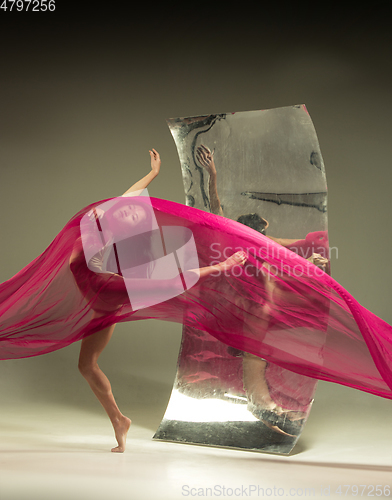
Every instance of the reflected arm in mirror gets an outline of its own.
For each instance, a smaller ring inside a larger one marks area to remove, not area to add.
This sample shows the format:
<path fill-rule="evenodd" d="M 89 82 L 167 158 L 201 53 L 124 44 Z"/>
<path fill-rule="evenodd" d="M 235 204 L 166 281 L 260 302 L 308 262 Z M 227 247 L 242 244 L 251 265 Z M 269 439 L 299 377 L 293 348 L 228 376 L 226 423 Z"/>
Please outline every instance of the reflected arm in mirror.
<path fill-rule="evenodd" d="M 159 173 L 161 164 L 160 154 L 154 149 L 149 151 L 151 160 L 151 170 L 148 174 L 133 185 L 123 194 L 123 196 L 136 191 L 143 191 L 150 183 Z"/>
<path fill-rule="evenodd" d="M 196 156 L 199 162 L 208 173 L 209 175 L 209 196 L 211 212 L 215 214 L 223 216 L 223 211 L 218 194 L 217 189 L 217 174 L 213 156 L 213 152 L 203 145 L 202 145 L 197 148 Z"/>
<path fill-rule="evenodd" d="M 307 260 L 315 265 L 320 269 L 324 271 L 326 271 L 327 266 L 329 262 L 327 258 L 324 257 L 317 253 L 313 253 Z"/>
<path fill-rule="evenodd" d="M 285 247 L 287 247 L 298 242 L 301 239 L 299 238 L 294 239 L 282 238 L 278 238 L 267 235 L 265 235 L 266 237 L 279 244 Z"/>

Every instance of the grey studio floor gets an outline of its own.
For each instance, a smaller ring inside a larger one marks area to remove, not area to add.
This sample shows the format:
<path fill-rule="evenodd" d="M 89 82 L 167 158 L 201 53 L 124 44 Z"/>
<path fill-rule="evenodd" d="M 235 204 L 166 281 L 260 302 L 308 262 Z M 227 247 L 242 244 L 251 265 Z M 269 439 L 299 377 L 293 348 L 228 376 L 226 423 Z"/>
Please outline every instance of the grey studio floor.
<path fill-rule="evenodd" d="M 127 451 L 123 454 L 110 453 L 110 448 L 115 445 L 114 435 L 109 421 L 85 382 L 69 360 L 76 356 L 79 347 L 75 345 L 42 357 L 6 362 L 0 366 L 1 376 L 2 405 L 0 415 L 0 500 L 71 499 L 173 499 L 202 497 L 263 498 L 297 497 L 318 498 L 366 497 L 371 496 L 387 497 L 392 485 L 392 456 L 391 401 L 333 384 L 319 382 L 313 408 L 300 440 L 289 457 L 241 450 L 180 444 L 151 440 L 166 409 L 175 372 L 177 352 L 165 357 L 159 366 L 158 358 L 144 362 L 135 358 L 135 374 L 105 367 L 122 411 L 134 420 L 128 436 Z M 113 337 L 112 356 L 125 339 L 120 329 L 117 338 Z M 65 378 L 61 385 L 56 378 L 60 372 Z M 172 344 L 180 344 L 178 334 Z M 141 350 L 139 359 L 148 351 Z M 17 375 L 23 365 L 23 375 Z M 136 336 L 135 347 L 140 350 Z M 32 375 L 26 378 L 26 370 Z"/>

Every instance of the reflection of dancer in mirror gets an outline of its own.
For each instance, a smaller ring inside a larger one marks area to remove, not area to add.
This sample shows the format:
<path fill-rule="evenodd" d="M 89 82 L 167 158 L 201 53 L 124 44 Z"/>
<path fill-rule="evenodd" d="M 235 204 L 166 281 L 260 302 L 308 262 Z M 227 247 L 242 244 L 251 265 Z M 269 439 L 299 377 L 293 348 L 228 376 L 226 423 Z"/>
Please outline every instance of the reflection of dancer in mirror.
<path fill-rule="evenodd" d="M 218 215 L 224 215 L 217 188 L 217 173 L 213 154 L 210 149 L 203 145 L 202 145 L 197 148 L 196 156 L 201 165 L 205 168 L 209 175 L 209 195 L 211 212 Z M 255 213 L 251 214 L 242 215 L 236 220 L 256 230 L 270 239 L 285 247 L 289 247 L 299 241 L 298 239 L 280 238 L 267 235 L 265 232 L 269 226 L 269 222 Z M 314 253 L 306 259 L 324 270 L 328 263 L 328 259 L 317 253 Z"/>
<path fill-rule="evenodd" d="M 113 452 L 123 452 L 125 448 L 126 436 L 132 421 L 121 413 L 114 398 L 109 380 L 98 366 L 98 358 L 108 343 L 114 331 L 115 324 L 82 339 L 79 361 L 79 369 L 108 415 L 113 426 L 118 446 L 112 449 Z M 110 307 L 114 309 L 123 303 L 126 292 L 123 277 L 116 273 L 102 272 L 103 253 L 92 258 L 92 266 L 97 268 L 97 274 L 91 279 L 95 281 L 95 289 L 106 290 L 111 296 L 95 303 L 95 315 L 99 316 L 105 308 Z M 125 233 L 131 231 L 135 226 L 145 223 L 148 216 L 146 209 L 129 199 L 129 203 L 111 212 L 111 220 L 117 223 L 117 228 Z M 75 243 L 70 262 L 70 266 L 80 290 L 86 297 L 90 293 L 91 283 L 86 285 L 86 271 L 83 251 L 80 240 Z M 195 270 L 200 278 L 206 277 L 213 273 L 229 271 L 233 266 L 242 265 L 246 262 L 246 254 L 242 252 L 237 252 L 223 262 L 216 265 Z M 151 161 L 151 171 L 144 177 L 126 191 L 124 195 L 145 189 L 159 173 L 161 164 L 160 156 L 154 148 L 150 153 Z M 159 285 L 158 280 L 144 279 L 133 279 L 133 284 L 141 295 L 147 295 Z M 165 287 L 171 286 L 176 287 L 181 278 L 177 277 L 172 283 L 164 282 Z M 91 211 L 90 215 L 102 218 L 106 215 L 98 210 Z M 77 278 L 83 275 L 83 283 Z M 118 300 L 116 304 L 116 293 Z"/>
<path fill-rule="evenodd" d="M 305 416 L 297 411 L 285 410 L 272 399 L 266 378 L 266 372 L 268 364 L 264 359 L 245 352 L 231 350 L 229 351 L 242 355 L 243 361 L 243 382 L 249 403 L 249 408 L 271 428 L 279 433 L 288 434 L 277 425 L 291 429 L 284 422 L 286 417 L 292 420 L 301 419 Z M 209 197 L 211 212 L 215 214 L 223 216 L 224 212 L 219 198 L 217 186 L 217 174 L 213 152 L 203 144 L 196 149 L 196 158 L 209 174 Z M 269 226 L 269 221 L 254 213 L 241 215 L 236 221 L 254 229 L 284 247 L 289 247 L 297 243 L 298 239 L 279 238 L 270 236 L 264 233 Z M 275 287 L 273 276 L 269 271 L 269 265 L 264 262 L 267 277 L 264 282 L 269 302 L 273 302 Z M 316 252 L 306 259 L 321 269 L 325 270 L 329 260 Z M 267 302 L 262 308 L 265 321 L 268 323 L 269 311 Z M 277 415 L 284 418 L 279 419 Z"/>

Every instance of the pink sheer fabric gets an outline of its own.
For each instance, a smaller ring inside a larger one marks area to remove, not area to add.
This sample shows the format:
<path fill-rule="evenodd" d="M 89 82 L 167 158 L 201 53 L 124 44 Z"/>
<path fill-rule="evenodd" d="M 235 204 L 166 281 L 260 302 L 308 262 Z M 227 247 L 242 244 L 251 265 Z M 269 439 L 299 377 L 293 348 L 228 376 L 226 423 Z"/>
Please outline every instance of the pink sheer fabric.
<path fill-rule="evenodd" d="M 74 216 L 43 253 L 11 279 L 0 285 L 0 359 L 23 358 L 47 353 L 66 346 L 115 323 L 152 318 L 182 323 L 206 332 L 228 345 L 261 357 L 281 367 L 302 375 L 346 385 L 387 398 L 392 399 L 392 327 L 360 305 L 349 293 L 328 275 L 296 253 L 279 245 L 257 232 L 237 222 L 172 202 L 150 198 L 159 226 L 182 226 L 191 230 L 196 243 L 200 267 L 221 261 L 239 249 L 247 251 L 248 261 L 244 267 L 235 267 L 229 272 L 200 279 L 195 286 L 168 300 L 140 310 L 133 310 L 122 277 L 110 273 L 97 274 L 87 267 L 80 242 L 80 222 L 83 215 L 102 202 L 87 207 Z M 149 280 L 136 280 L 134 286 L 148 287 Z"/>

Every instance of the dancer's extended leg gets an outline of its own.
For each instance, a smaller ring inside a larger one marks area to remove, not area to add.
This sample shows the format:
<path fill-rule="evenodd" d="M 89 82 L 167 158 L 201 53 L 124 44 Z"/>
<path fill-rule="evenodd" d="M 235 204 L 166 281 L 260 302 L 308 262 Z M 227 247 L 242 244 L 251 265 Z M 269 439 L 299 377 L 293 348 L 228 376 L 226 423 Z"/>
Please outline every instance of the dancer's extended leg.
<path fill-rule="evenodd" d="M 265 373 L 267 366 L 267 362 L 264 360 L 258 357 L 248 353 L 243 353 L 243 380 L 244 388 L 247 394 L 248 399 L 250 403 L 255 405 L 264 409 L 273 410 L 277 409 L 277 404 L 272 399 L 269 392 L 269 388 L 265 377 Z"/>
<path fill-rule="evenodd" d="M 82 342 L 78 366 L 80 371 L 89 384 L 94 393 L 106 411 L 112 423 L 118 445 L 111 450 L 113 452 L 124 452 L 127 433 L 131 424 L 131 420 L 120 412 L 113 395 L 110 382 L 98 365 L 98 358 L 101 353 L 111 338 L 115 325 L 113 325 L 83 339 Z"/>
<path fill-rule="evenodd" d="M 121 452 L 125 451 L 126 436 L 132 421 L 121 413 L 115 401 L 109 380 L 98 366 L 98 358 L 112 336 L 115 324 L 83 339 L 82 342 L 79 360 L 79 369 L 107 413 L 112 423 L 118 443 L 118 446 L 112 449 L 112 452 Z M 237 265 L 242 266 L 246 261 L 247 257 L 245 253 L 241 251 L 234 254 L 224 261 L 218 264 L 202 268 L 197 271 L 200 278 L 204 278 L 213 273 L 228 271 Z M 140 292 L 140 297 L 144 294 L 150 294 L 153 289 L 159 285 L 166 288 L 169 286 L 178 287 L 178 282 L 182 283 L 178 277 L 173 280 L 161 280 L 139 279 L 133 280 L 134 287 Z"/>

